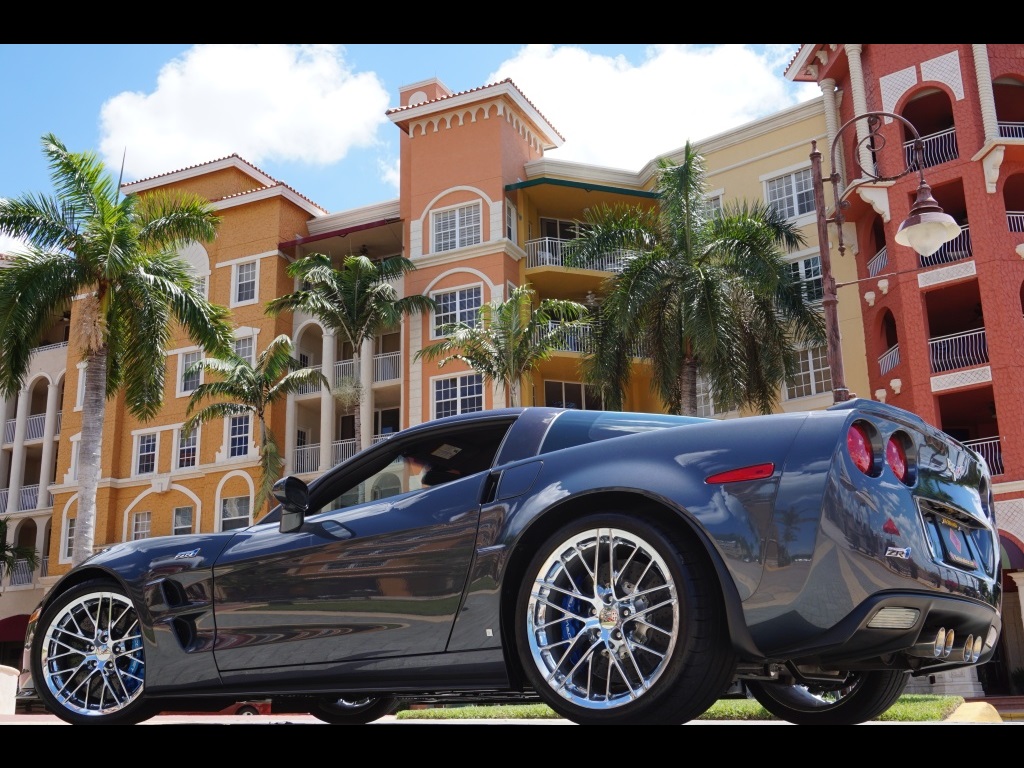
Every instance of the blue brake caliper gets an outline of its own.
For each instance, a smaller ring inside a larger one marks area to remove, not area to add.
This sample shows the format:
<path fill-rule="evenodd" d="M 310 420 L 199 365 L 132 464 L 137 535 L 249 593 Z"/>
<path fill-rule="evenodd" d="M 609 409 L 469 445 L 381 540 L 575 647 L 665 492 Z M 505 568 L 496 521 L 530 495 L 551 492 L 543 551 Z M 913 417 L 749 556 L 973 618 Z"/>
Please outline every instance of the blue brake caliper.
<path fill-rule="evenodd" d="M 574 618 L 567 618 L 561 622 L 561 631 L 562 639 L 568 641 L 576 637 L 582 629 L 584 625 L 582 621 Z M 566 595 L 561 602 L 561 607 L 570 615 L 578 615 L 582 607 L 580 601 L 577 597 Z M 582 656 L 585 649 L 577 646 L 573 650 L 569 656 L 570 666 L 575 665 Z"/>

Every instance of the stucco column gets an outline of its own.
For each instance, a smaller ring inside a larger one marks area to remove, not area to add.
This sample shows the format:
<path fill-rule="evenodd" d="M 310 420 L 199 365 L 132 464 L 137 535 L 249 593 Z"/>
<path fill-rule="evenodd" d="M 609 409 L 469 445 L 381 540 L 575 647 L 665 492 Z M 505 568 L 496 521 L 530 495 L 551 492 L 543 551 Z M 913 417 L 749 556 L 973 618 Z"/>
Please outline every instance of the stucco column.
<path fill-rule="evenodd" d="M 361 396 L 358 407 L 360 408 L 360 445 L 364 449 L 371 445 L 373 434 L 373 425 L 374 401 L 373 392 L 374 370 L 373 361 L 374 339 L 366 339 L 360 346 L 359 353 L 359 376 L 361 391 Z"/>
<path fill-rule="evenodd" d="M 826 78 L 820 81 L 819 86 L 822 91 L 826 124 L 827 144 L 823 156 L 828 152 L 831 164 L 831 150 L 836 140 L 839 125 L 837 100 L 836 95 L 836 81 L 831 78 Z M 836 171 L 840 173 L 841 187 L 845 188 L 846 178 L 842 149 L 840 145 L 835 155 L 837 168 L 829 167 L 829 174 Z"/>
<path fill-rule="evenodd" d="M 335 402 L 333 393 L 336 340 L 334 334 L 325 332 L 322 339 L 322 358 L 321 371 L 330 383 L 330 389 L 321 391 L 320 428 L 320 461 L 319 472 L 325 472 L 332 466 L 335 416 L 334 409 Z"/>
<path fill-rule="evenodd" d="M 20 494 L 24 479 L 25 447 L 25 438 L 30 400 L 30 395 L 28 389 L 21 389 L 18 395 L 15 432 L 13 442 L 13 451 L 11 465 L 7 513 L 21 511 Z"/>
<path fill-rule="evenodd" d="M 865 90 L 865 84 L 861 58 L 862 44 L 845 44 L 844 48 L 847 54 L 854 111 L 854 115 L 859 115 L 868 111 Z M 858 142 L 858 159 L 861 167 L 870 172 L 874 168 L 870 150 L 866 139 L 869 134 L 868 124 L 866 119 L 857 122 L 856 127 Z"/>
<path fill-rule="evenodd" d="M 37 497 L 36 509 L 48 508 L 52 506 L 48 489 L 53 479 L 54 467 L 55 436 L 57 432 L 57 418 L 60 405 L 59 399 L 60 389 L 59 385 L 52 383 L 48 385 L 46 408 L 44 422 L 44 430 L 39 479 L 39 490 Z"/>
<path fill-rule="evenodd" d="M 0 478 L 4 478 L 9 477 L 7 473 L 9 466 L 11 455 L 8 451 L 0 448 Z M 6 431 L 6 427 L 8 408 L 8 400 L 0 396 L 0 429 Z M 4 434 L 0 431 L 0 435 Z"/>
<path fill-rule="evenodd" d="M 296 464 L 295 459 L 296 444 L 297 416 L 297 408 L 294 394 L 289 394 L 286 401 L 285 432 L 285 442 L 284 447 L 286 463 L 285 468 L 286 475 L 295 473 Z"/>
<path fill-rule="evenodd" d="M 996 140 L 999 135 L 997 116 L 994 101 L 994 93 L 986 44 L 972 44 L 972 51 L 975 64 L 975 73 L 978 90 L 982 121 L 986 142 Z"/>

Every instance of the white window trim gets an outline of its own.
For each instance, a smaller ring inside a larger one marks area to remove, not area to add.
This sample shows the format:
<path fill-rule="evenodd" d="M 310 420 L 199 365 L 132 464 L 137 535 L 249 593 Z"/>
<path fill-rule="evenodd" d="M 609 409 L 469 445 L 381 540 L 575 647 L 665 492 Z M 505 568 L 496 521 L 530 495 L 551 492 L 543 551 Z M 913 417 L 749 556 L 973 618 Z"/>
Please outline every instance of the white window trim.
<path fill-rule="evenodd" d="M 430 209 L 429 224 L 430 228 L 429 239 L 429 254 L 448 254 L 462 249 L 480 245 L 486 242 L 484 236 L 484 228 L 485 222 L 483 200 L 477 199 L 463 202 L 443 207 L 434 208 Z M 456 234 L 457 242 L 454 248 L 438 250 L 436 239 L 437 234 L 436 223 L 438 215 L 465 208 L 476 206 L 479 212 L 480 230 L 480 239 L 474 243 L 464 243 L 458 242 L 459 227 L 456 228 Z M 504 225 L 501 230 L 504 232 Z"/>
<path fill-rule="evenodd" d="M 249 441 L 246 454 L 238 456 L 230 456 L 230 427 L 232 416 L 223 417 L 223 437 L 221 450 L 216 454 L 216 462 L 240 462 L 247 461 L 256 456 L 257 454 L 253 436 L 255 431 L 255 414 L 249 411 Z"/>
<path fill-rule="evenodd" d="M 66 484 L 71 484 L 78 480 L 78 469 L 80 449 L 81 433 L 77 433 L 68 438 L 71 445 L 71 457 L 69 466 L 69 470 L 64 476 L 63 482 Z"/>
<path fill-rule="evenodd" d="M 258 256 L 247 259 L 238 261 L 233 264 L 231 270 L 231 286 L 229 307 L 233 308 L 252 305 L 258 303 L 259 299 L 261 260 Z M 237 297 L 239 268 L 244 265 L 255 264 L 255 283 L 254 298 L 250 300 L 237 301 Z"/>
<path fill-rule="evenodd" d="M 198 470 L 200 462 L 199 459 L 201 443 L 201 427 L 197 426 L 193 431 L 196 438 L 195 453 L 196 451 L 196 462 L 193 466 L 187 467 L 182 467 L 179 465 L 180 455 L 180 442 L 183 431 L 183 425 L 179 425 L 173 432 L 172 445 L 173 449 L 172 458 L 172 471 L 192 472 Z"/>
<path fill-rule="evenodd" d="M 148 477 L 158 474 L 160 455 L 160 430 L 148 430 L 133 432 L 132 470 L 131 477 Z M 140 456 L 140 445 L 142 437 L 151 435 L 155 438 L 154 463 L 153 471 L 145 472 L 138 471 L 138 463 Z"/>
<path fill-rule="evenodd" d="M 765 205 L 770 205 L 767 184 L 771 181 L 787 176 L 792 176 L 799 172 L 813 169 L 809 162 L 804 162 L 796 164 L 764 174 L 758 176 L 762 189 L 762 200 L 765 201 Z M 798 213 L 792 218 L 787 220 L 801 227 L 816 221 L 816 211 L 812 210 L 802 214 Z"/>
<path fill-rule="evenodd" d="M 148 510 L 140 510 L 132 512 L 131 531 L 131 535 L 130 539 L 132 541 L 150 538 L 152 535 L 152 512 Z M 146 530 L 146 536 L 136 538 L 138 532 L 140 523 L 143 519 L 142 516 L 145 516 Z"/>
<path fill-rule="evenodd" d="M 463 377 L 478 375 L 481 379 L 481 399 L 482 410 L 487 410 L 487 382 L 482 375 L 472 370 L 467 370 L 456 373 L 445 375 L 432 376 L 429 380 L 429 402 L 431 418 L 438 418 L 437 414 L 436 383 L 440 381 L 453 380 L 457 380 Z M 461 411 L 461 397 L 460 400 L 460 408 L 457 414 L 470 413 L 470 411 Z"/>
<path fill-rule="evenodd" d="M 76 399 L 73 411 L 81 411 L 84 406 L 84 395 L 87 361 L 77 363 L 78 375 L 78 381 L 76 393 Z"/>
<path fill-rule="evenodd" d="M 187 391 L 183 389 L 182 384 L 185 370 L 184 357 L 189 354 L 199 353 L 201 360 L 203 357 L 203 350 L 198 347 L 192 347 L 177 351 L 177 368 L 178 374 L 176 378 L 176 397 L 191 397 L 193 390 Z M 204 383 L 205 377 L 204 372 L 200 370 L 199 377 L 199 384 Z"/>
<path fill-rule="evenodd" d="M 479 287 L 481 299 L 481 307 L 486 303 L 485 294 L 485 287 L 483 282 L 464 284 L 430 291 L 430 298 L 435 299 L 442 294 L 457 293 Z M 430 340 L 437 340 L 447 338 L 446 336 L 437 335 L 437 317 L 436 310 L 432 310 L 430 317 Z"/>
<path fill-rule="evenodd" d="M 224 517 L 223 515 L 225 502 L 231 499 L 240 498 L 247 498 L 249 506 L 248 517 L 248 522 L 246 527 L 253 524 L 253 517 L 254 513 L 253 506 L 253 499 L 251 494 L 244 495 L 220 497 L 218 500 L 218 506 L 216 511 L 217 519 L 217 532 L 224 531 L 223 526 Z M 242 528 L 238 528 L 233 530 L 239 530 Z"/>
<path fill-rule="evenodd" d="M 196 518 L 196 507 L 192 504 L 183 504 L 172 508 L 171 521 L 171 535 L 186 535 L 195 532 Z M 183 531 L 179 532 L 176 528 L 176 519 L 175 514 L 177 510 L 184 508 L 192 510 L 190 527 L 187 532 Z"/>
<path fill-rule="evenodd" d="M 73 558 L 74 538 L 74 529 L 76 518 L 65 517 L 62 525 L 61 536 L 60 563 L 67 563 L 71 562 Z"/>

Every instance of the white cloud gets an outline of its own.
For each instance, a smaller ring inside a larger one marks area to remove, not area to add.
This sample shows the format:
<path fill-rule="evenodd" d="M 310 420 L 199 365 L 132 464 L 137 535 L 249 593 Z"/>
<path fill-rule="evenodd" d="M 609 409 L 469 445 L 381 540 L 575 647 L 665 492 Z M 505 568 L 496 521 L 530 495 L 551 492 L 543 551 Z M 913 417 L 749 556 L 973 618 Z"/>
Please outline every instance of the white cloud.
<path fill-rule="evenodd" d="M 563 146 L 546 154 L 553 158 L 637 171 L 657 156 L 707 138 L 819 95 L 817 87 L 795 88 L 783 76 L 784 69 L 799 46 L 689 45 L 651 45 L 644 61 L 636 66 L 624 58 L 597 55 L 575 46 L 554 46 L 546 44 L 525 46 L 517 56 L 501 64 L 487 83 L 510 77 L 565 139 Z"/>
<path fill-rule="evenodd" d="M 124 156 L 125 180 L 133 180 L 209 161 L 235 153 L 256 165 L 268 161 L 326 165 L 341 161 L 351 150 L 376 146 L 376 129 L 385 122 L 390 95 L 375 72 L 356 73 L 346 64 L 343 47 L 332 45 L 215 45 L 197 45 L 163 67 L 152 93 L 124 92 L 108 100 L 101 109 L 100 153 L 110 169 L 119 169 Z"/>
<path fill-rule="evenodd" d="M 11 254 L 17 251 L 25 251 L 25 242 L 19 239 L 14 238 L 0 233 L 0 254 Z"/>

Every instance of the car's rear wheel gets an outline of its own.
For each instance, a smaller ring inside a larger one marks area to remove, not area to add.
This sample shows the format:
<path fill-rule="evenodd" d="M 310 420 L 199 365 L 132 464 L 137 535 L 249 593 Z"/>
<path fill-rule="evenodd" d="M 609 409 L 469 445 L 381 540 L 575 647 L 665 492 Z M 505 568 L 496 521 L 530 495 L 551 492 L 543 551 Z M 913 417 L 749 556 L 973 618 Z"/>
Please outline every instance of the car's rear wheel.
<path fill-rule="evenodd" d="M 705 712 L 724 690 L 735 669 L 736 659 L 728 638 L 716 574 L 699 544 L 690 537 L 672 535 L 658 526 L 629 515 L 606 512 L 564 526 L 540 546 L 527 569 L 518 599 L 516 617 L 517 646 L 524 673 L 537 694 L 560 715 L 581 724 L 683 723 Z"/>
<path fill-rule="evenodd" d="M 122 588 L 112 581 L 96 580 L 78 585 L 57 598 L 42 614 L 33 638 L 30 665 L 36 689 L 49 710 L 65 721 L 74 724 L 132 724 L 140 722 L 156 714 L 156 707 L 145 700 L 145 655 L 142 632 L 135 606 Z"/>
<path fill-rule="evenodd" d="M 317 700 L 310 709 L 310 714 L 325 722 L 332 724 L 352 725 L 367 724 L 394 712 L 398 705 L 398 699 L 393 697 L 325 697 Z"/>
<path fill-rule="evenodd" d="M 832 683 L 813 683 L 805 685 L 759 682 L 747 682 L 750 692 L 763 707 L 777 717 L 795 724 L 846 725 L 863 723 L 875 719 L 891 707 L 900 697 L 909 681 L 909 672 L 892 670 L 852 673 L 843 680 Z"/>

